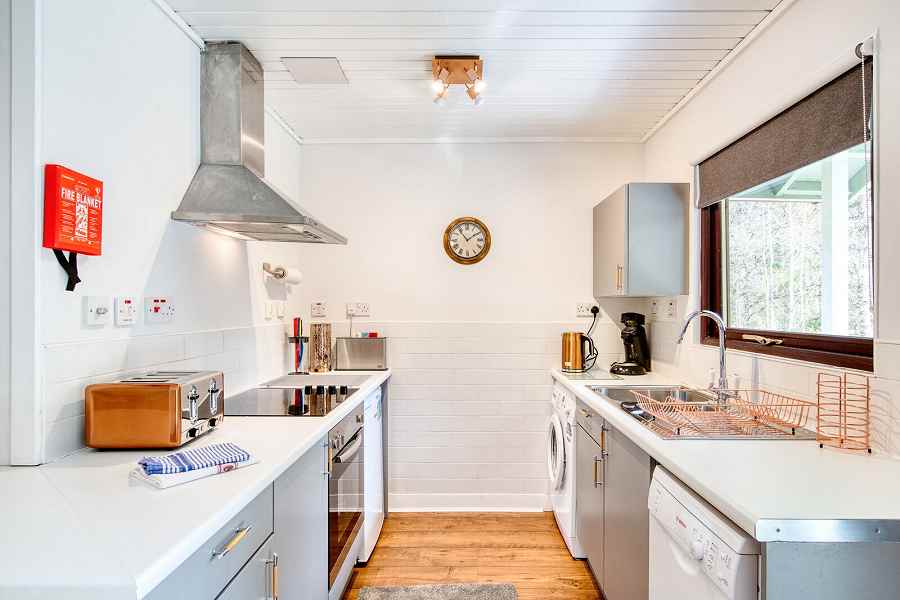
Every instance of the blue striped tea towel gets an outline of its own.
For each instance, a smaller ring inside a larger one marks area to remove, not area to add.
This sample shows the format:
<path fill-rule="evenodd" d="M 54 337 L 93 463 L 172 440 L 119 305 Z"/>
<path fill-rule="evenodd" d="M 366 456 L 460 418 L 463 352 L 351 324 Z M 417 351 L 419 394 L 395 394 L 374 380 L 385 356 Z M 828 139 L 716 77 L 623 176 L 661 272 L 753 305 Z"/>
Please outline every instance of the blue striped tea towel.
<path fill-rule="evenodd" d="M 241 448 L 231 443 L 219 443 L 177 452 L 167 455 L 155 457 L 146 457 L 137 462 L 146 475 L 171 474 L 180 473 L 227 464 L 240 463 L 250 460 L 250 454 Z"/>

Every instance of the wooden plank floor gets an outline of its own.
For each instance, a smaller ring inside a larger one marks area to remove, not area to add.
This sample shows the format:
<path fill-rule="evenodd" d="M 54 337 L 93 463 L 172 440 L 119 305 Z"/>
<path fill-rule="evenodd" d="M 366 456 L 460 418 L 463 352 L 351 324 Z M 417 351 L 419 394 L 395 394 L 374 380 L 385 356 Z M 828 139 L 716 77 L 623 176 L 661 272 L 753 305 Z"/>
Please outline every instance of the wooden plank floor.
<path fill-rule="evenodd" d="M 355 569 L 344 600 L 356 600 L 360 589 L 369 586 L 396 586 L 451 582 L 510 583 L 516 585 L 520 600 L 600 600 L 600 594 L 585 562 L 571 557 L 558 530 L 552 512 L 539 513 L 393 513 L 386 519 L 380 539 L 368 564 Z"/>

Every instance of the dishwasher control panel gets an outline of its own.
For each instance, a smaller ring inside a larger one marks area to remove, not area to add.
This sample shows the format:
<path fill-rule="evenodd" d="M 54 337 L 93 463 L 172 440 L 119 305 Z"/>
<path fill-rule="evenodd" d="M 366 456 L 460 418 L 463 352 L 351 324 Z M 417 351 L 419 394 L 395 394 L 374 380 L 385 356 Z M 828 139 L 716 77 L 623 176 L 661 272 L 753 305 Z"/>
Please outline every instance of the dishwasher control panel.
<path fill-rule="evenodd" d="M 651 518 L 656 519 L 682 551 L 685 559 L 696 564 L 723 594 L 727 598 L 736 600 L 745 598 L 741 591 L 750 588 L 755 590 L 758 570 L 758 554 L 741 554 L 724 541 L 708 526 L 701 519 L 706 520 L 707 514 L 696 515 L 683 504 L 654 476 L 648 498 L 648 507 Z M 709 507 L 710 512 L 716 510 Z"/>

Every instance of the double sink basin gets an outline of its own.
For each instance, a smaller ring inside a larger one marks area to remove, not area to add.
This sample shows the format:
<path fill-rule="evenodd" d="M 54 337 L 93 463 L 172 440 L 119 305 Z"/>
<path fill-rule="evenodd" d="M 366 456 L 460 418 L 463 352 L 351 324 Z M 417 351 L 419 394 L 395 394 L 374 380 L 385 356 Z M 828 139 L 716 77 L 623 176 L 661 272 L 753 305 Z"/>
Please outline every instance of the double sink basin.
<path fill-rule="evenodd" d="M 618 387 L 588 386 L 592 391 L 614 403 L 657 435 L 666 439 L 808 440 L 816 438 L 815 433 L 805 428 L 812 404 L 760 391 L 730 392 L 720 401 L 717 392 L 683 387 Z"/>

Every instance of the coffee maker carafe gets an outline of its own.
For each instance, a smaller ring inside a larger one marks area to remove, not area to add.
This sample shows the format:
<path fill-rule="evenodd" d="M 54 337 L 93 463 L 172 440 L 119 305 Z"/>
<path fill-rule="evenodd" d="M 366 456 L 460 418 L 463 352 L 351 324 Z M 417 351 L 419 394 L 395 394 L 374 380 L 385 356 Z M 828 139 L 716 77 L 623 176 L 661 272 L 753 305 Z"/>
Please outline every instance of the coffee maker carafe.
<path fill-rule="evenodd" d="M 621 321 L 625 326 L 621 332 L 625 353 L 625 360 L 621 362 L 616 362 L 611 365 L 609 372 L 620 375 L 643 375 L 651 370 L 650 353 L 645 330 L 643 326 L 645 322 L 644 314 L 629 312 L 621 314 Z"/>

